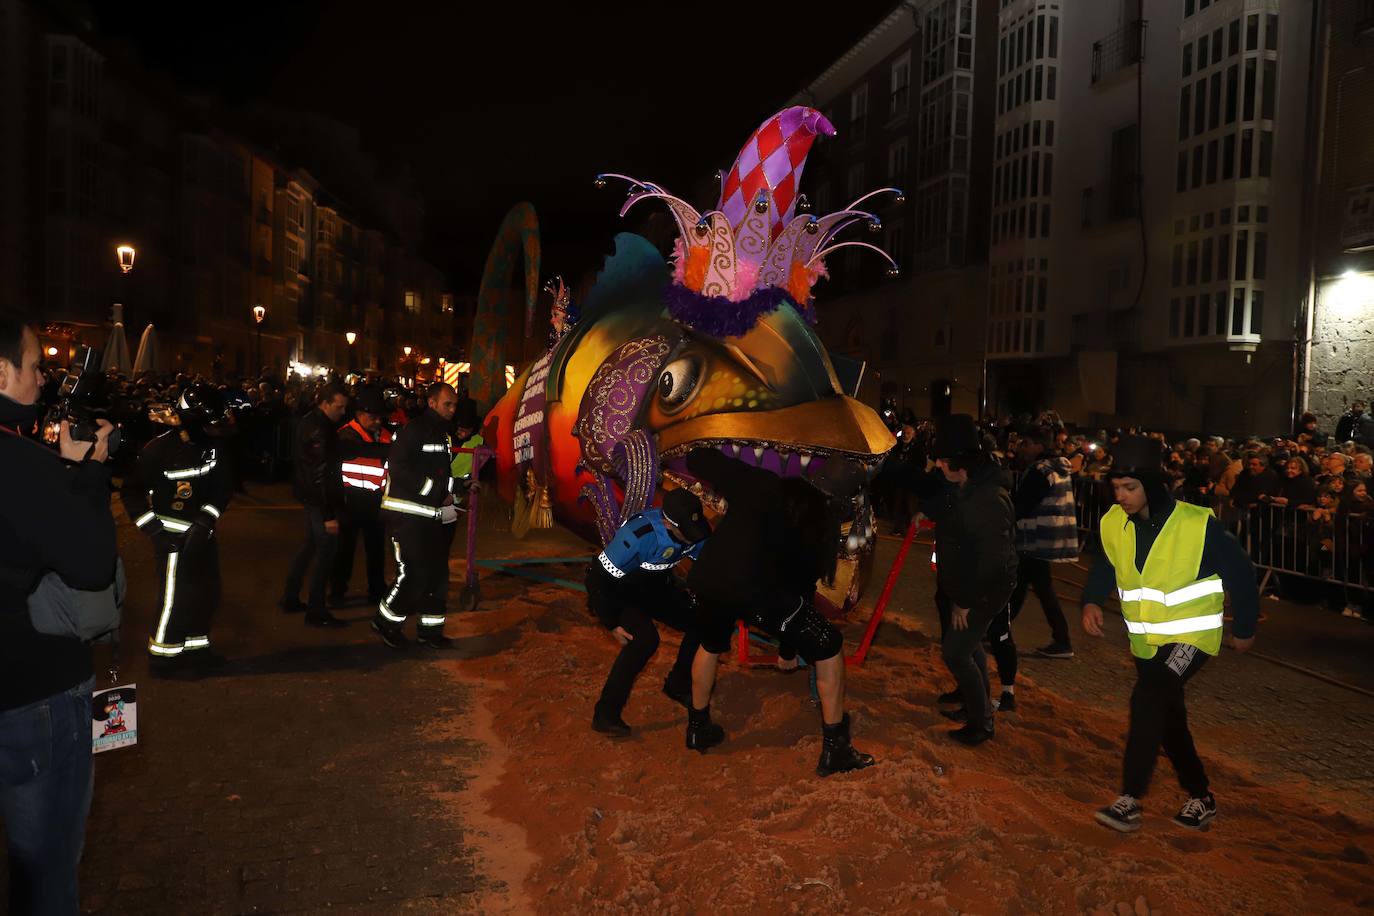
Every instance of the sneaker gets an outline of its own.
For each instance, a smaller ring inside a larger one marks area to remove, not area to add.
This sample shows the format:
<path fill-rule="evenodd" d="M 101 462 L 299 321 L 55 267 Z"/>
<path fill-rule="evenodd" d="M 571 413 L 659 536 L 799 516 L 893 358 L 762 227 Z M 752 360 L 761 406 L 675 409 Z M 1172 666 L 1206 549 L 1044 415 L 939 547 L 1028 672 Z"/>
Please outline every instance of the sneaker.
<path fill-rule="evenodd" d="M 1139 830 L 1142 825 L 1142 811 L 1136 799 L 1129 795 L 1121 795 L 1112 804 L 1097 811 L 1095 817 L 1098 822 L 1120 832 L 1127 833 Z"/>
<path fill-rule="evenodd" d="M 1357 611 L 1352 606 L 1346 606 L 1342 611 L 1342 616 L 1347 617 L 1354 617 L 1357 615 Z"/>
<path fill-rule="evenodd" d="M 947 704 L 956 703 L 963 704 L 962 692 L 957 688 L 943 693 L 937 697 L 937 701 L 942 704 Z"/>
<path fill-rule="evenodd" d="M 998 700 L 994 701 L 994 707 L 997 712 L 1007 713 L 1016 711 L 1016 698 L 1014 693 L 1004 691 Z"/>
<path fill-rule="evenodd" d="M 1361 610 L 1357 609 L 1352 612 L 1350 616 L 1354 619 L 1362 620 L 1365 619 L 1363 614 Z"/>
<path fill-rule="evenodd" d="M 394 649 L 401 649 L 407 645 L 408 641 L 399 628 L 381 625 L 375 617 L 371 622 L 371 627 L 382 639 L 387 646 Z"/>
<path fill-rule="evenodd" d="M 947 734 L 955 741 L 966 746 L 975 747 L 993 738 L 994 730 L 990 727 L 981 727 L 971 724 L 967 724 L 963 728 L 951 731 Z"/>
<path fill-rule="evenodd" d="M 1215 800 L 1212 794 L 1208 792 L 1207 796 L 1190 798 L 1182 807 L 1178 814 L 1173 819 L 1174 823 L 1189 829 L 1202 830 L 1207 830 L 1210 820 L 1216 816 L 1217 808 Z"/>
<path fill-rule="evenodd" d="M 1058 659 L 1068 659 L 1073 658 L 1075 654 L 1073 650 L 1070 646 L 1056 642 L 1053 642 L 1035 651 L 1039 657 Z"/>

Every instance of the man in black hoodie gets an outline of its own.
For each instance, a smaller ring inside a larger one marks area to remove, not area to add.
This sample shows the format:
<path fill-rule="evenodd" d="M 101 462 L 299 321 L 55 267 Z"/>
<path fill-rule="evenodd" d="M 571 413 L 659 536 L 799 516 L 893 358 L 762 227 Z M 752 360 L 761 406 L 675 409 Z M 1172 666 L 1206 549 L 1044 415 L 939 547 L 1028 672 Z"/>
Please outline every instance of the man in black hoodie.
<path fill-rule="evenodd" d="M 64 422 L 57 454 L 27 438 L 39 417 L 39 343 L 32 329 L 0 317 L 0 494 L 0 814 L 9 842 L 10 913 L 74 913 L 78 912 L 77 872 L 92 793 L 91 713 L 92 669 L 89 651 L 79 640 L 37 633 L 30 622 L 27 599 L 45 573 L 55 571 L 72 589 L 105 589 L 114 578 L 116 561 L 115 528 L 110 509 L 110 477 L 105 465 L 110 424 L 100 421 L 96 442 L 73 441 Z"/>
<path fill-rule="evenodd" d="M 942 652 L 945 663 L 958 682 L 966 725 L 950 734 L 954 740 L 973 747 L 993 737 L 993 716 L 982 641 L 994 616 L 1004 610 L 1016 582 L 1017 556 L 1014 543 L 1015 516 L 1008 491 L 1009 478 L 985 450 L 972 417 L 960 414 L 938 419 L 931 454 L 936 459 L 944 484 L 931 474 L 915 483 L 922 512 L 936 522 L 937 604 L 948 621 L 942 632 Z"/>

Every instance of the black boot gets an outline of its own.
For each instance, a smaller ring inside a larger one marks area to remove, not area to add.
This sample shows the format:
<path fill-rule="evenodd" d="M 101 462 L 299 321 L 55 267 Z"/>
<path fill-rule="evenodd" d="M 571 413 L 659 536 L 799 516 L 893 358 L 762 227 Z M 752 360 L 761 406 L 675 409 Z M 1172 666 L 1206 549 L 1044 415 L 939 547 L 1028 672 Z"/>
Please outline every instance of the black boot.
<path fill-rule="evenodd" d="M 613 738 L 622 738 L 629 737 L 633 731 L 623 720 L 619 714 L 607 713 L 597 706 L 594 710 L 594 716 L 592 722 L 592 729 Z"/>
<path fill-rule="evenodd" d="M 973 723 L 966 724 L 963 728 L 949 732 L 950 737 L 961 744 L 972 747 L 978 746 L 994 737 L 994 726 L 990 722 L 983 726 Z"/>
<path fill-rule="evenodd" d="M 710 721 L 710 710 L 709 705 L 704 709 L 689 708 L 689 716 L 685 744 L 687 749 L 703 753 L 711 747 L 718 745 L 724 741 L 725 735 L 724 728 Z"/>
<path fill-rule="evenodd" d="M 663 683 L 662 693 L 674 702 L 679 704 L 690 711 L 692 706 L 691 689 L 690 680 L 684 685 L 674 682 L 670 675 Z"/>
<path fill-rule="evenodd" d="M 856 751 L 850 743 L 849 728 L 849 717 L 847 712 L 841 722 L 833 725 L 823 724 L 823 742 L 820 758 L 816 769 L 817 775 L 823 777 L 836 773 L 862 769 L 873 765 L 876 761 L 872 755 Z"/>

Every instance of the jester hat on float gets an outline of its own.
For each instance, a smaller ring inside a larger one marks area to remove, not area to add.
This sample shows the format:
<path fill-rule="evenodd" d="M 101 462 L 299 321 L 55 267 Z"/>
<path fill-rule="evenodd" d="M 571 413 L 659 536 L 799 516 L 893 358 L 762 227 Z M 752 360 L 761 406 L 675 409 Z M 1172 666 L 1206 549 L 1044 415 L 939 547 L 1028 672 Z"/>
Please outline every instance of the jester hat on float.
<path fill-rule="evenodd" d="M 717 209 L 703 214 L 655 184 L 616 173 L 598 175 L 597 187 L 604 187 L 608 178 L 622 179 L 631 185 L 621 216 L 642 199 L 655 198 L 666 202 L 678 226 L 672 280 L 667 295 L 670 317 L 701 332 L 718 337 L 735 337 L 747 333 L 760 318 L 785 304 L 794 308 L 810 325 L 816 322 L 811 290 L 818 279 L 826 275 L 824 257 L 843 247 L 862 247 L 876 252 L 889 263 L 889 276 L 897 276 L 897 264 L 879 247 L 860 241 L 835 241 L 838 233 L 862 221 L 875 233 L 882 227 L 878 216 L 859 208 L 879 193 L 893 193 L 902 204 L 901 190 L 889 187 L 872 191 L 838 212 L 816 217 L 798 188 L 806 158 L 817 134 L 836 135 L 835 129 L 819 110 L 795 105 L 768 118 L 749 138 L 729 172 L 724 174 Z"/>

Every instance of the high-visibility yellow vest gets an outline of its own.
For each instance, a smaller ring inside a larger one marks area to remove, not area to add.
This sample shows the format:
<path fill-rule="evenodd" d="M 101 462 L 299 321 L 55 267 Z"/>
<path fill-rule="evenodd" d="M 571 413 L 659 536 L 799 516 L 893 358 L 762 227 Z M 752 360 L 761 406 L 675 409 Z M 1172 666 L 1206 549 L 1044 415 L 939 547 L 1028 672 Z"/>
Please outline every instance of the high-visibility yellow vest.
<path fill-rule="evenodd" d="M 1136 566 L 1136 530 L 1121 506 L 1113 506 L 1099 523 L 1103 551 L 1115 570 L 1118 592 L 1134 656 L 1145 659 L 1154 657 L 1157 646 L 1173 643 L 1188 643 L 1211 655 L 1219 654 L 1223 624 L 1224 586 L 1218 575 L 1197 579 L 1210 509 L 1180 502 L 1176 506 L 1152 545 L 1142 571 Z"/>

